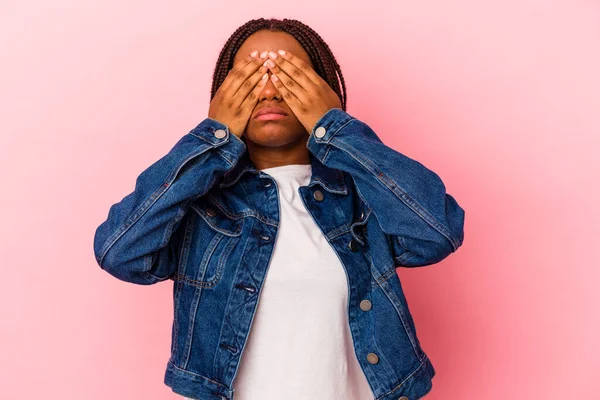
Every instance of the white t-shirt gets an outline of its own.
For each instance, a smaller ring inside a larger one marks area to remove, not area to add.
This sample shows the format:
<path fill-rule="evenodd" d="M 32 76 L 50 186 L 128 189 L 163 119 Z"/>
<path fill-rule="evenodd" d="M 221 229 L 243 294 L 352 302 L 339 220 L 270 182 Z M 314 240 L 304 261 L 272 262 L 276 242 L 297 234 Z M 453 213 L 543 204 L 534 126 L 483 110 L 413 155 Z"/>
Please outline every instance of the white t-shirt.
<path fill-rule="evenodd" d="M 291 164 L 261 170 L 275 178 L 279 192 L 280 204 L 280 225 L 272 257 L 259 300 L 252 326 L 233 384 L 235 400 L 281 400 L 284 393 L 286 400 L 373 400 L 374 396 L 356 358 L 348 322 L 347 307 L 348 286 L 343 265 L 307 210 L 297 189 L 308 184 L 312 173 L 311 164 Z"/>

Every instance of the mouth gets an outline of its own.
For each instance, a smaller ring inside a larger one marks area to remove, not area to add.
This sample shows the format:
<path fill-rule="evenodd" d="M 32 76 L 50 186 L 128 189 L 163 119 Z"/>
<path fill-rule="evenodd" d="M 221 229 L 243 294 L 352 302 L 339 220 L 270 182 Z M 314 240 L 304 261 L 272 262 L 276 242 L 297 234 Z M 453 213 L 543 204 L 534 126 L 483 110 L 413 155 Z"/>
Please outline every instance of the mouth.
<path fill-rule="evenodd" d="M 287 118 L 287 115 L 280 114 L 274 113 L 265 113 L 267 114 L 262 114 L 255 117 L 256 120 L 278 120 L 282 119 Z"/>
<path fill-rule="evenodd" d="M 255 115 L 254 119 L 263 121 L 268 120 L 280 120 L 285 118 L 289 115 L 281 108 L 277 107 L 264 107 L 259 110 Z"/>

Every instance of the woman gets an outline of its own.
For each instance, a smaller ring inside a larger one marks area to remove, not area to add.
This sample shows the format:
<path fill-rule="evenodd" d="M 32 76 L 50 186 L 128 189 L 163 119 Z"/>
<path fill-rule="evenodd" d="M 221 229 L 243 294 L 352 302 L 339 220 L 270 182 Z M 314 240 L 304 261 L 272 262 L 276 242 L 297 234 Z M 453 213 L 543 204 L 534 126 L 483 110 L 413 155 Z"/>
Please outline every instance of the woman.
<path fill-rule="evenodd" d="M 175 313 L 171 351 L 164 382 L 187 399 L 248 399 L 348 400 L 387 399 L 415 400 L 429 393 L 435 370 L 422 349 L 395 269 L 399 266 L 414 267 L 438 263 L 462 244 L 464 212 L 447 192 L 440 178 L 421 164 L 384 145 L 367 125 L 346 113 L 345 83 L 339 66 L 326 43 L 312 29 L 296 20 L 256 19 L 238 28 L 222 49 L 214 75 L 208 117 L 177 143 L 168 154 L 141 174 L 134 192 L 112 207 L 107 221 L 98 228 L 94 244 L 99 265 L 118 278 L 143 285 L 173 279 Z"/>

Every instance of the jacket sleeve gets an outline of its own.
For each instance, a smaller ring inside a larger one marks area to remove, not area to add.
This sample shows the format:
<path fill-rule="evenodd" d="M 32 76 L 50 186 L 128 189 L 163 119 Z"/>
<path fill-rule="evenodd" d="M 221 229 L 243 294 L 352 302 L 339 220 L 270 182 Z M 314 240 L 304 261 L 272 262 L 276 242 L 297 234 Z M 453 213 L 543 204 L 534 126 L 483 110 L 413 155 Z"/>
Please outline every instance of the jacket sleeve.
<path fill-rule="evenodd" d="M 385 145 L 368 125 L 338 108 L 333 108 L 326 112 L 314 126 L 307 143 L 307 149 L 326 166 L 344 171 L 350 174 L 361 198 L 376 216 L 378 223 L 388 240 L 396 266 L 413 267 L 429 265 L 441 261 L 461 246 L 464 238 L 464 220 L 465 212 L 451 195 L 446 193 L 445 185 L 437 174 L 418 162 Z"/>
<path fill-rule="evenodd" d="M 134 190 L 119 202 L 111 206 L 106 220 L 96 230 L 94 238 L 94 249 L 96 260 L 100 267 L 120 280 L 137 284 L 147 285 L 156 283 L 170 278 L 177 268 L 180 238 L 177 229 L 191 201 L 205 194 L 214 184 L 217 178 L 232 168 L 246 149 L 245 143 L 235 135 L 229 132 L 228 127 L 220 122 L 211 118 L 206 118 L 193 129 L 182 137 L 169 152 L 142 172 L 137 178 Z"/>

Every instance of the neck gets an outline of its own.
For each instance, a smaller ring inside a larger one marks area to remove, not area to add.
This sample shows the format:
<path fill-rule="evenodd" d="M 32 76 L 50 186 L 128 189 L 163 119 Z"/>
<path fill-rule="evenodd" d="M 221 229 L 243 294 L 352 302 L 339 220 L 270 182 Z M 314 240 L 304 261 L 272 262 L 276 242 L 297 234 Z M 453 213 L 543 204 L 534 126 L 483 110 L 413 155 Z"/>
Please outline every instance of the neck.
<path fill-rule="evenodd" d="M 283 146 L 273 147 L 266 147 L 247 141 L 247 149 L 250 158 L 258 170 L 292 164 L 310 164 L 310 155 L 305 141 L 300 141 Z"/>

